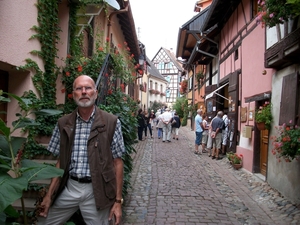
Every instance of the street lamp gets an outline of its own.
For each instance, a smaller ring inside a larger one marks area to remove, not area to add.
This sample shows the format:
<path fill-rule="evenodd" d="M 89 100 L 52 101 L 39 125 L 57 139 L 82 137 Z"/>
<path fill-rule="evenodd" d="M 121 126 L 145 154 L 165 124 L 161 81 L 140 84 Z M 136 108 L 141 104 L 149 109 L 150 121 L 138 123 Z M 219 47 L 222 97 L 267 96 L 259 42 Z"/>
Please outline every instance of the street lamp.
<path fill-rule="evenodd" d="M 114 8 L 114 9 L 119 10 L 120 10 L 120 6 L 118 2 L 115 0 L 103 0 L 108 3 L 107 4 Z"/>
<path fill-rule="evenodd" d="M 139 57 L 139 64 L 143 69 L 144 65 L 144 62 L 145 60 L 143 55 L 141 54 Z"/>

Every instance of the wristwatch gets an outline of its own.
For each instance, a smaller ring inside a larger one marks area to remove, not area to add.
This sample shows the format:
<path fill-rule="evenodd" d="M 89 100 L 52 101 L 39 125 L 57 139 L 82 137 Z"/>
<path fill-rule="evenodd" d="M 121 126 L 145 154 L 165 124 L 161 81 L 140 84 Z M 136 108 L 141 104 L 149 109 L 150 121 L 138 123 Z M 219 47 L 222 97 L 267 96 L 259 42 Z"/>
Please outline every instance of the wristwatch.
<path fill-rule="evenodd" d="M 123 204 L 123 198 L 119 200 L 117 199 L 114 201 L 117 203 Z"/>

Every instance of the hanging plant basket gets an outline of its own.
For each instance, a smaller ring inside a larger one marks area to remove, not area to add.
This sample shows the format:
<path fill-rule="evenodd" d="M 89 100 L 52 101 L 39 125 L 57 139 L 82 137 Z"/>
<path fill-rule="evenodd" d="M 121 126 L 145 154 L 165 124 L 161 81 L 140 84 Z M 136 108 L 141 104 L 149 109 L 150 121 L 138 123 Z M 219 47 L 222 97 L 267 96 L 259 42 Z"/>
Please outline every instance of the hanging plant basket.
<path fill-rule="evenodd" d="M 258 130 L 265 130 L 266 129 L 265 124 L 264 122 L 259 122 L 261 123 L 256 123 L 256 128 L 257 126 Z"/>

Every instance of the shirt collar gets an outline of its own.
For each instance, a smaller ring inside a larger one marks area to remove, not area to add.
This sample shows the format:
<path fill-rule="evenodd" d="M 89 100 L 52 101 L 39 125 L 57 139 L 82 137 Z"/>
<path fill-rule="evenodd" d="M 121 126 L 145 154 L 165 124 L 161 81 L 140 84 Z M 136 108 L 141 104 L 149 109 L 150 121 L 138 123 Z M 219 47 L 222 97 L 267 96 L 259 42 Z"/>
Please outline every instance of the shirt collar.
<path fill-rule="evenodd" d="M 95 115 L 95 107 L 94 107 L 92 112 L 90 116 L 88 121 L 86 121 L 82 118 L 78 112 L 77 110 L 77 119 L 81 119 L 80 120 L 85 122 L 89 122 L 94 119 Z"/>

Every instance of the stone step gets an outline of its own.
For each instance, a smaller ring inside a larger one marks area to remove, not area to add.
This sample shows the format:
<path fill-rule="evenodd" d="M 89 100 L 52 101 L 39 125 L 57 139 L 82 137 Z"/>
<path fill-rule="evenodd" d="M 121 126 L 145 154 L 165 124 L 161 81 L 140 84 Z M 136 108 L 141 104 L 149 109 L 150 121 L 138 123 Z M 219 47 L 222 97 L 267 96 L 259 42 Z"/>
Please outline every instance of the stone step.
<path fill-rule="evenodd" d="M 56 159 L 33 159 L 32 161 L 43 164 L 48 164 L 55 165 L 57 161 Z"/>
<path fill-rule="evenodd" d="M 26 211 L 33 211 L 35 208 L 36 198 L 23 198 L 24 202 L 24 204 Z M 12 205 L 16 210 L 22 210 L 22 208 L 21 199 L 19 199 L 15 201 Z"/>

